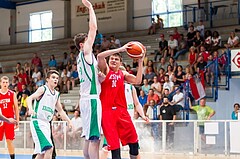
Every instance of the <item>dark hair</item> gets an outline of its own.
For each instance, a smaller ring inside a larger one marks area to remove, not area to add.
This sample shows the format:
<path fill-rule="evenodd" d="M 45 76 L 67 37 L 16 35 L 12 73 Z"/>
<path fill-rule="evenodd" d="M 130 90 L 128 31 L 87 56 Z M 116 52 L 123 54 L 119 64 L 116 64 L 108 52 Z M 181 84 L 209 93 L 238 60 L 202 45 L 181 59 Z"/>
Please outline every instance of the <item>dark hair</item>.
<path fill-rule="evenodd" d="M 235 103 L 234 105 L 234 109 L 236 105 L 237 106 L 240 107 L 239 103 Z"/>
<path fill-rule="evenodd" d="M 75 35 L 73 40 L 75 45 L 78 50 L 80 49 L 79 46 L 80 43 L 84 43 L 85 41 L 86 36 L 87 38 L 87 34 L 85 33 L 80 33 L 76 35 Z"/>
<path fill-rule="evenodd" d="M 55 70 L 49 70 L 47 73 L 47 78 L 51 78 L 49 77 L 53 74 L 57 74 L 59 77 L 59 72 Z"/>

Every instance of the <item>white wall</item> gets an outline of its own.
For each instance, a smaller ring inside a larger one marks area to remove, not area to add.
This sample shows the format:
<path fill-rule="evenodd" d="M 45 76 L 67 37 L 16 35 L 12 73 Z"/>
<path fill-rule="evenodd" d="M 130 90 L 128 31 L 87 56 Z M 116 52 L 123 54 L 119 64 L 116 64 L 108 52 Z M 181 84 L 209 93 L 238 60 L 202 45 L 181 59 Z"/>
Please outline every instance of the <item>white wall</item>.
<path fill-rule="evenodd" d="M 52 18 L 53 25 L 52 23 L 53 27 L 65 26 L 64 25 L 64 1 L 48 1 L 46 2 L 36 3 L 25 5 L 19 6 L 18 5 L 16 9 L 17 25 L 17 32 L 21 32 L 23 33 L 17 33 L 17 43 L 27 43 L 28 41 L 28 32 L 22 32 L 23 31 L 27 31 L 29 28 L 29 17 L 30 13 L 39 12 L 45 11 L 52 10 L 53 14 L 53 20 Z M 53 40 L 56 39 L 63 38 L 64 36 L 64 27 L 60 28 L 53 29 Z"/>
<path fill-rule="evenodd" d="M 1 45 L 6 44 L 10 44 L 9 28 L 10 26 L 10 10 L 4 9 L 0 9 L 1 20 L 0 35 L 0 43 Z"/>
<path fill-rule="evenodd" d="M 146 15 L 151 15 L 152 13 L 152 1 L 150 0 L 134 0 L 134 17 Z M 151 24 L 151 17 L 149 16 L 150 17 L 136 18 L 134 20 L 134 30 L 140 30 L 147 29 Z"/>
<path fill-rule="evenodd" d="M 94 5 L 96 4 L 100 4 L 104 3 L 104 8 L 100 9 L 95 9 L 96 17 L 97 15 L 98 28 L 99 32 L 104 33 L 120 32 L 128 30 L 127 29 L 127 13 L 126 0 L 95 0 L 90 2 Z M 71 23 L 72 29 L 71 27 L 72 32 L 72 36 L 80 32 L 87 32 L 89 27 L 88 26 L 88 16 L 89 18 L 88 12 L 83 13 L 81 12 L 76 13 L 76 9 L 79 5 L 79 7 L 83 7 L 83 4 L 78 0 L 72 0 L 71 3 L 71 17 L 72 25 Z M 118 6 L 116 5 L 121 5 L 124 7 L 117 7 L 116 9 L 122 8 L 124 10 L 118 11 L 109 11 L 110 6 Z"/>

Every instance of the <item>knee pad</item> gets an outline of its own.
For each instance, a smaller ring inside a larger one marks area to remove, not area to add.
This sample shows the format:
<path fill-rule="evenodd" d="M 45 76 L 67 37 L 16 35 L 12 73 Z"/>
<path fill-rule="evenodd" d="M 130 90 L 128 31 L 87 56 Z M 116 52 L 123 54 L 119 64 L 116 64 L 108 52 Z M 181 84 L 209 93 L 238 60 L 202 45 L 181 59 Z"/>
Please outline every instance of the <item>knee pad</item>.
<path fill-rule="evenodd" d="M 130 143 L 129 145 L 130 151 L 130 155 L 137 156 L 139 153 L 139 146 L 138 142 L 136 143 Z"/>
<path fill-rule="evenodd" d="M 121 159 L 120 151 L 120 147 L 119 149 L 113 150 L 111 150 L 112 155 L 112 159 Z"/>

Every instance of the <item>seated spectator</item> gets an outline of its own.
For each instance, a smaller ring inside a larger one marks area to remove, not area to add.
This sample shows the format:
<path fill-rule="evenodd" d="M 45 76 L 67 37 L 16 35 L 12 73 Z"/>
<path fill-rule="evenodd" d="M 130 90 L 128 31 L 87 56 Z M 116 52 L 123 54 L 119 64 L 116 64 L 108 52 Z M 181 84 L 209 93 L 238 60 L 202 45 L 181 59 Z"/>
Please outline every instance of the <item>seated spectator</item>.
<path fill-rule="evenodd" d="M 178 50 L 175 55 L 174 58 L 174 59 L 178 59 L 178 56 L 181 55 L 185 54 L 188 50 L 187 49 L 187 42 L 184 38 L 184 35 L 182 34 L 180 34 L 180 37 L 178 41 L 179 45 L 178 46 Z"/>
<path fill-rule="evenodd" d="M 110 46 L 110 42 L 111 41 L 107 40 L 106 36 L 103 36 L 103 40 L 101 44 L 100 51 L 102 52 L 106 50 L 109 50 Z"/>
<path fill-rule="evenodd" d="M 27 85 L 23 84 L 22 87 L 22 91 L 20 91 L 20 94 L 24 94 L 23 93 L 27 94 L 28 97 L 29 95 L 30 97 L 31 93 L 27 87 Z"/>
<path fill-rule="evenodd" d="M 115 37 L 116 36 L 112 35 L 109 37 L 111 38 L 110 45 L 110 49 L 120 48 L 121 46 L 120 40 L 115 38 Z"/>
<path fill-rule="evenodd" d="M 20 62 L 19 61 L 16 65 L 15 70 L 15 75 L 17 76 L 19 74 L 22 67 Z"/>
<path fill-rule="evenodd" d="M 18 101 L 18 105 L 20 105 L 21 100 L 22 96 L 22 92 L 21 94 L 19 90 L 18 91 L 18 86 L 15 86 L 14 89 L 14 91 L 16 95 Z"/>
<path fill-rule="evenodd" d="M 132 70 L 130 65 L 127 65 L 126 67 L 126 71 L 130 74 L 134 74 L 133 70 Z"/>
<path fill-rule="evenodd" d="M 218 50 L 221 46 L 221 37 L 217 31 L 214 31 L 213 34 L 212 38 L 212 42 L 211 53 L 213 53 L 213 52 Z"/>
<path fill-rule="evenodd" d="M 148 84 L 148 80 L 146 79 L 143 80 L 143 85 L 141 86 L 141 90 L 144 91 L 145 95 L 148 95 L 149 91 L 149 89 L 152 87 Z"/>
<path fill-rule="evenodd" d="M 144 106 L 147 102 L 147 97 L 148 97 L 143 90 L 140 90 L 140 94 L 138 98 L 139 101 L 142 106 Z"/>
<path fill-rule="evenodd" d="M 179 41 L 180 37 L 180 35 L 178 31 L 178 28 L 176 27 L 174 27 L 173 34 L 172 33 L 173 39 L 174 39 L 178 41 Z"/>
<path fill-rule="evenodd" d="M 43 76 L 39 76 L 38 75 L 36 84 L 37 88 L 44 85 L 45 84 L 45 80 L 41 77 Z"/>
<path fill-rule="evenodd" d="M 240 46 L 239 45 L 239 37 L 235 35 L 235 32 L 231 32 L 227 42 L 228 43 L 223 45 L 227 48 L 232 48 Z"/>
<path fill-rule="evenodd" d="M 233 111 L 231 116 L 232 120 L 238 120 L 238 114 L 240 106 L 239 103 L 235 103 L 234 106 L 234 111 Z"/>
<path fill-rule="evenodd" d="M 203 60 L 205 59 L 202 57 L 204 56 L 200 55 L 197 60 L 197 63 L 195 68 L 196 72 L 197 70 L 202 71 L 206 70 L 205 69 L 205 66 L 207 66 L 207 62 Z"/>
<path fill-rule="evenodd" d="M 184 79 L 187 80 L 188 80 L 192 77 L 193 73 L 193 67 L 192 67 L 189 65 L 188 64 L 185 68 L 185 75 Z"/>
<path fill-rule="evenodd" d="M 160 95 L 162 91 L 162 87 L 160 83 L 159 81 L 158 83 L 157 76 L 154 76 L 153 81 L 153 83 L 151 85 L 151 89 L 153 89 L 155 94 Z"/>
<path fill-rule="evenodd" d="M 64 68 L 59 79 L 60 89 L 60 91 L 64 93 L 68 93 L 69 89 L 68 91 L 67 84 L 70 79 L 70 75 L 71 75 L 70 71 L 67 71 L 69 70 L 65 68 L 65 70 Z"/>
<path fill-rule="evenodd" d="M 151 120 L 159 120 L 160 118 L 160 106 L 156 104 L 155 99 L 154 101 L 153 99 L 149 101 L 149 105 L 147 109 L 146 116 Z"/>
<path fill-rule="evenodd" d="M 64 52 L 62 61 L 60 65 L 59 69 L 62 70 L 65 68 L 66 68 L 67 64 L 68 64 L 69 58 L 67 52 Z"/>
<path fill-rule="evenodd" d="M 215 64 L 211 62 L 213 62 L 213 57 L 211 54 L 208 58 L 208 62 L 207 63 L 208 67 L 205 73 L 206 81 L 208 85 L 211 85 L 211 81 L 213 85 L 214 82 L 214 78 L 215 66 Z M 209 64 L 212 63 L 211 65 Z"/>
<path fill-rule="evenodd" d="M 154 90 L 153 89 L 149 89 L 149 91 L 147 101 L 147 105 L 150 105 L 150 101 L 153 100 L 156 102 L 154 103 L 158 103 L 159 101 L 160 100 L 158 95 L 154 93 Z"/>
<path fill-rule="evenodd" d="M 199 31 L 196 31 L 196 35 L 193 42 L 193 46 L 197 49 L 197 53 L 201 52 L 200 51 L 200 47 L 203 45 L 204 41 L 203 36 L 202 38 Z"/>
<path fill-rule="evenodd" d="M 188 33 L 191 32 L 191 26 L 193 29 L 193 31 L 196 31 L 196 27 L 195 29 L 194 24 L 193 22 L 188 22 Z"/>
<path fill-rule="evenodd" d="M 156 34 L 156 23 L 154 18 L 151 18 L 151 25 L 148 29 L 148 35 L 152 34 Z"/>
<path fill-rule="evenodd" d="M 152 67 L 148 67 L 148 72 L 145 76 L 145 80 L 146 78 L 148 80 L 148 84 L 151 85 L 153 83 L 153 79 L 156 74 L 154 73 Z"/>
<path fill-rule="evenodd" d="M 67 85 L 68 88 L 66 89 L 70 90 L 70 83 L 72 86 L 73 89 L 77 84 L 81 83 L 79 81 L 78 71 L 77 70 L 77 65 L 73 65 L 72 67 L 71 76 L 70 74 L 70 79 L 67 84 Z"/>
<path fill-rule="evenodd" d="M 36 52 L 35 54 L 34 52 L 33 57 L 31 61 L 31 68 L 34 69 L 36 67 L 38 67 L 39 70 L 42 70 L 43 64 L 42 66 L 42 61 L 40 57 L 39 58 Z"/>
<path fill-rule="evenodd" d="M 138 67 L 138 59 L 133 59 L 132 65 L 132 69 L 133 67 L 134 69 Z"/>
<path fill-rule="evenodd" d="M 161 93 L 164 93 L 164 89 L 168 89 L 171 93 L 173 91 L 174 83 L 169 80 L 169 76 L 167 75 L 165 75 L 165 81 L 163 85 L 163 92 Z"/>
<path fill-rule="evenodd" d="M 178 45 L 178 41 L 177 40 L 173 38 L 173 35 L 169 35 L 168 46 L 168 55 L 171 57 L 173 57 L 177 51 Z"/>
<path fill-rule="evenodd" d="M 95 49 L 93 50 L 100 49 L 102 43 L 103 37 L 104 36 L 100 33 L 99 32 L 97 29 L 94 43 L 93 48 Z"/>
<path fill-rule="evenodd" d="M 169 89 L 167 88 L 166 87 L 163 91 L 163 92 L 162 96 L 165 97 L 167 97 L 169 101 L 172 101 L 172 98 L 173 96 L 169 94 L 171 93 Z"/>
<path fill-rule="evenodd" d="M 189 49 L 191 46 L 193 46 L 193 43 L 196 33 L 194 30 L 194 27 L 192 26 L 189 27 L 189 32 L 187 34 L 187 44 Z"/>
<path fill-rule="evenodd" d="M 54 70 L 52 69 L 56 70 L 57 68 L 57 62 L 54 55 L 52 55 L 51 54 L 50 59 L 48 63 L 48 66 L 50 70 Z"/>
<path fill-rule="evenodd" d="M 210 53 L 208 50 L 207 52 L 204 46 L 202 46 L 201 45 L 200 50 L 199 56 L 203 56 L 203 59 L 206 63 L 208 60 L 208 56 L 209 58 Z"/>
<path fill-rule="evenodd" d="M 13 91 L 14 91 L 14 87 L 17 86 L 17 82 L 16 78 L 12 78 L 12 80 L 10 84 L 9 85 L 9 89 Z"/>
<path fill-rule="evenodd" d="M 21 121 L 24 120 L 26 120 L 28 115 L 27 111 L 28 113 L 27 102 L 27 98 L 28 96 L 26 92 L 24 92 L 23 91 L 21 100 L 20 105 L 20 109 L 19 107 L 20 112 L 19 116 Z"/>
<path fill-rule="evenodd" d="M 41 73 L 38 68 L 39 67 L 35 67 L 34 70 L 33 74 L 32 75 L 33 84 L 35 85 L 37 81 L 37 79 L 40 75 L 41 77 Z"/>
<path fill-rule="evenodd" d="M 25 71 L 24 68 L 21 68 L 20 73 L 18 75 L 18 81 L 21 77 L 23 84 L 29 84 L 29 80 L 28 76 Z"/>
<path fill-rule="evenodd" d="M 166 57 L 167 56 L 168 46 L 168 40 L 167 42 L 164 38 L 164 34 L 161 34 L 160 37 L 161 39 L 159 43 L 159 51 L 154 52 L 156 53 L 154 59 L 155 61 L 159 61 L 157 59 L 159 54 L 161 57 Z"/>
<path fill-rule="evenodd" d="M 167 68 L 168 64 L 166 62 L 164 57 L 161 57 L 160 62 L 161 63 L 157 63 L 155 67 L 155 70 L 160 70 L 160 68 L 164 68 L 162 69 L 167 70 Z"/>
<path fill-rule="evenodd" d="M 170 65 L 168 65 L 167 70 L 165 73 L 165 75 L 168 75 L 169 77 L 169 81 L 173 82 L 175 77 L 174 78 L 175 75 L 173 71 L 173 67 Z"/>
<path fill-rule="evenodd" d="M 169 57 L 169 65 L 173 66 L 172 67 L 172 71 L 175 72 L 177 68 L 178 64 L 174 58 L 173 57 Z"/>
<path fill-rule="evenodd" d="M 182 92 L 181 93 L 180 89 L 177 88 L 179 87 L 175 87 L 176 93 L 173 97 L 173 98 L 171 102 L 171 106 L 172 104 L 175 108 L 175 111 L 178 112 L 181 110 L 183 110 L 184 106 L 184 96 Z"/>
<path fill-rule="evenodd" d="M 75 54 L 71 52 L 68 60 L 68 65 L 73 66 L 71 65 L 76 64 L 76 59 Z"/>
<path fill-rule="evenodd" d="M 203 36 L 204 38 L 205 29 L 204 31 L 205 27 L 203 23 L 203 20 L 200 20 L 198 26 L 196 27 L 196 31 L 199 31 L 202 38 Z"/>
<path fill-rule="evenodd" d="M 156 16 L 157 18 L 156 29 L 163 29 L 164 27 L 163 19 L 159 17 L 161 16 L 157 15 Z"/>
<path fill-rule="evenodd" d="M 76 145 L 79 141 L 77 140 L 81 137 L 82 131 L 82 121 L 80 116 L 80 112 L 77 110 L 75 110 L 74 115 L 75 116 L 71 119 L 73 127 L 72 129 L 71 129 L 67 132 L 68 142 L 74 145 Z"/>
<path fill-rule="evenodd" d="M 27 62 L 25 62 L 24 65 L 24 69 L 29 79 L 30 79 L 32 74 L 32 70 L 30 64 Z"/>
<path fill-rule="evenodd" d="M 162 68 L 160 68 L 158 74 L 158 80 L 160 83 L 162 87 L 165 81 L 165 70 Z"/>
<path fill-rule="evenodd" d="M 205 32 L 204 39 L 205 39 L 203 45 L 207 51 L 211 51 L 212 43 L 212 32 L 210 30 L 206 30 Z"/>
<path fill-rule="evenodd" d="M 174 83 L 177 85 L 179 85 L 179 86 L 184 83 L 185 80 L 184 76 L 185 78 L 185 72 L 183 72 L 183 68 L 182 65 L 178 65 L 177 70 L 175 73 Z"/>
<path fill-rule="evenodd" d="M 197 55 L 196 50 L 194 46 L 193 46 L 191 47 L 190 47 L 189 51 L 188 60 L 189 66 L 193 68 L 196 63 L 197 59 Z"/>

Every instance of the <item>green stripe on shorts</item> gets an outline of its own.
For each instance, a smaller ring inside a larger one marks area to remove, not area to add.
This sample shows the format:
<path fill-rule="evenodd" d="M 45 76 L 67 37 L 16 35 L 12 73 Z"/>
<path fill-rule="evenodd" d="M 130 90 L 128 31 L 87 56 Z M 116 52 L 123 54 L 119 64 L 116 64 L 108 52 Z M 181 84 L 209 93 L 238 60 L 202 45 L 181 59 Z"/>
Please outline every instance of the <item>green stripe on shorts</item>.
<path fill-rule="evenodd" d="M 91 99 L 91 118 L 90 129 L 90 133 L 89 137 L 96 136 L 96 137 L 100 137 L 100 132 L 98 126 L 97 106 L 97 100 L 95 99 Z"/>

